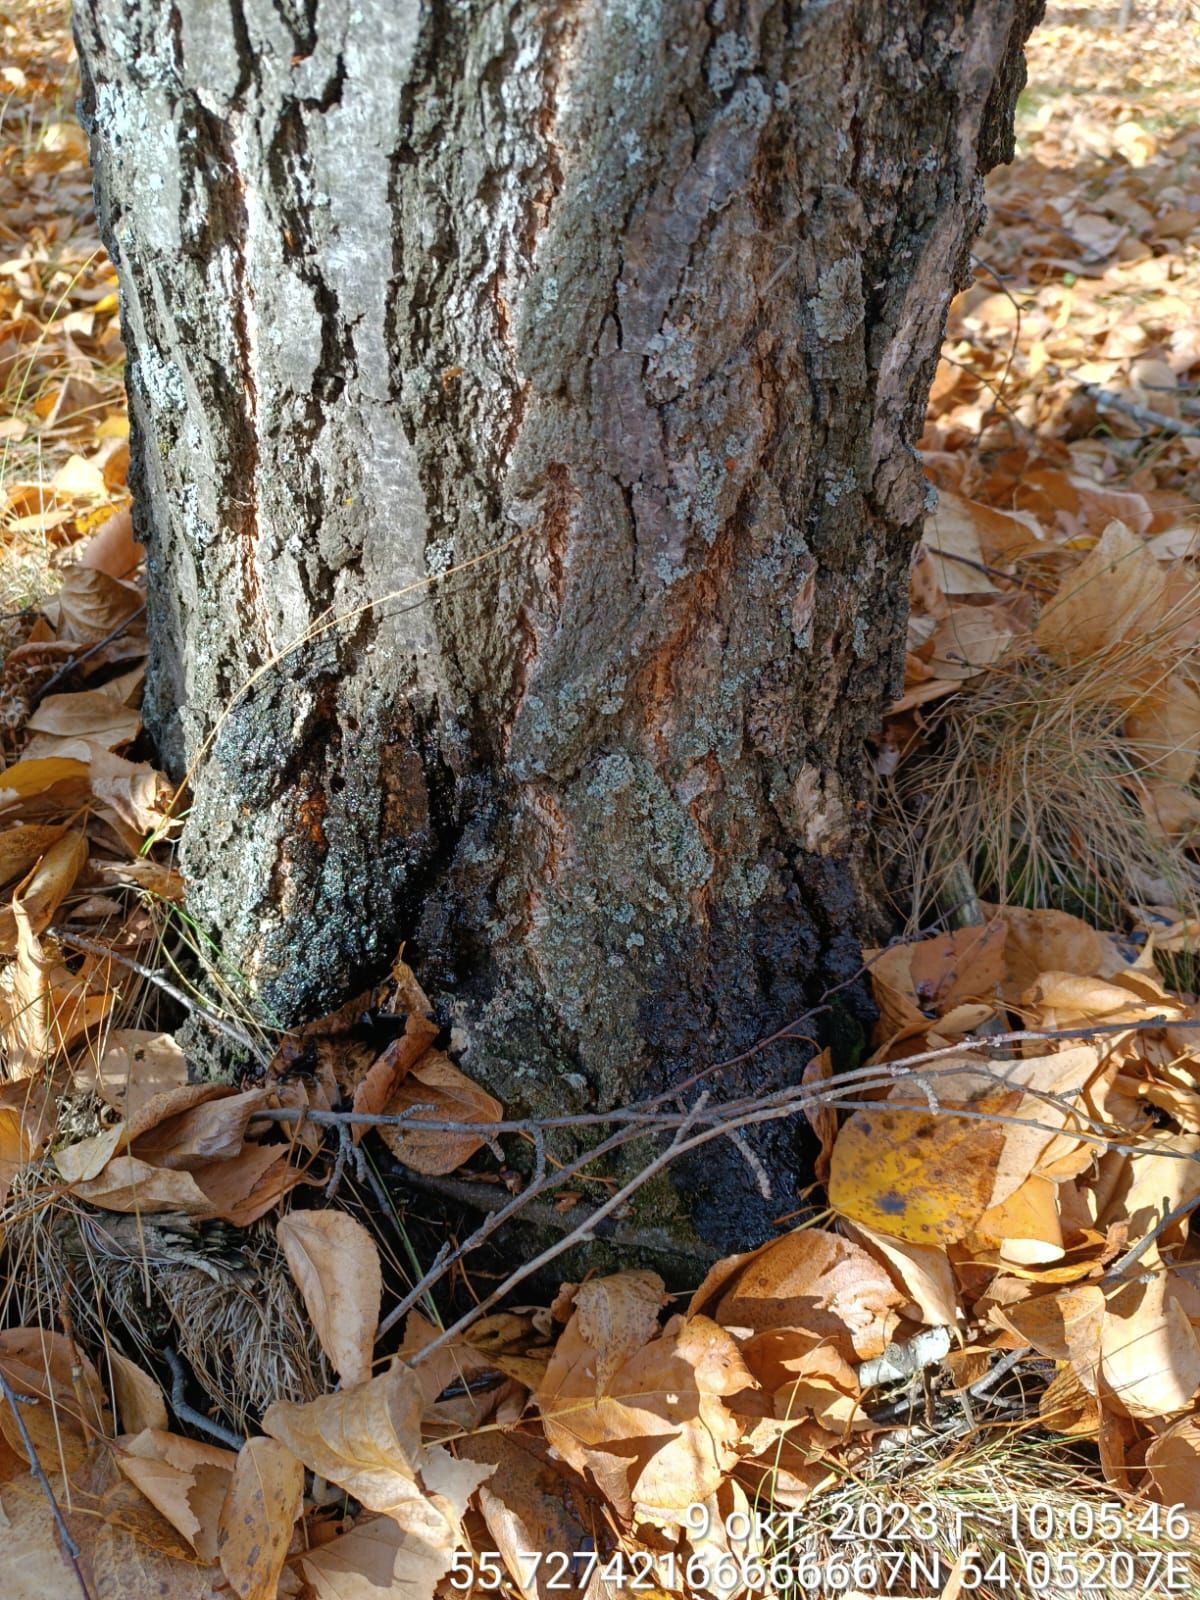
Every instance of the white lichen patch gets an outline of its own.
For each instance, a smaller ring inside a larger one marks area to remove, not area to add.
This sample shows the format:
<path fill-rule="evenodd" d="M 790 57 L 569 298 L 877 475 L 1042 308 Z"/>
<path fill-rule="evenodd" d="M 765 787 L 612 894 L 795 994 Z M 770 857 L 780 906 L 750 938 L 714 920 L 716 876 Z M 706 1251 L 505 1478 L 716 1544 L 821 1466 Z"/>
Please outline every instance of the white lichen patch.
<path fill-rule="evenodd" d="M 860 258 L 850 254 L 834 262 L 820 274 L 817 293 L 811 306 L 815 330 L 821 342 L 836 343 L 847 338 L 864 321 L 865 311 Z"/>

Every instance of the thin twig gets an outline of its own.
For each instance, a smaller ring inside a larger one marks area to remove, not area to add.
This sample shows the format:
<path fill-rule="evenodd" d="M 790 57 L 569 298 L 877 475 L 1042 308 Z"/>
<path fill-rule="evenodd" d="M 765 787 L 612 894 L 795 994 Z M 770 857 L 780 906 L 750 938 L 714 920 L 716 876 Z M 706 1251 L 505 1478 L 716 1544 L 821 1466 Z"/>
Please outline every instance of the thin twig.
<path fill-rule="evenodd" d="M 1164 1215 L 1156 1225 L 1133 1246 L 1115 1261 L 1100 1280 L 1104 1286 L 1120 1282 L 1124 1279 L 1127 1271 L 1169 1227 L 1186 1216 L 1200 1204 L 1200 1192 L 1187 1199 Z"/>
<path fill-rule="evenodd" d="M 72 657 L 56 670 L 33 698 L 34 707 L 39 706 L 55 686 L 66 678 L 80 666 L 117 638 L 137 619 L 145 613 L 146 607 L 144 601 L 139 607 L 101 639 L 81 653 Z"/>
<path fill-rule="evenodd" d="M 597 1223 L 625 1204 L 643 1184 L 688 1150 L 724 1134 L 724 1127 L 711 1128 L 692 1138 L 685 1137 L 689 1124 L 686 1120 L 676 1131 L 669 1145 L 640 1172 L 607 1200 L 597 1207 L 572 1231 L 515 1270 L 502 1284 L 467 1313 L 414 1355 L 411 1364 L 415 1365 L 463 1331 L 520 1283 L 570 1248 L 590 1237 Z M 703 1093 L 694 1104 L 693 1111 L 698 1114 L 707 1096 Z"/>
<path fill-rule="evenodd" d="M 112 960 L 125 967 L 168 994 L 201 1020 L 251 1053 L 259 1064 L 265 1068 L 270 1065 L 270 1058 L 246 1032 L 236 1025 L 216 1015 L 191 996 L 151 968 L 99 941 L 93 940 L 53 924 L 47 931 L 62 943 L 95 955 Z"/>
<path fill-rule="evenodd" d="M 977 1051 L 992 1050 L 1015 1043 L 1045 1043 L 1073 1040 L 1085 1041 L 1113 1034 L 1171 1028 L 1200 1028 L 1200 1019 L 1170 1018 L 1160 1014 L 1147 1019 L 1099 1024 L 1073 1029 L 1037 1030 L 1021 1029 L 998 1034 L 965 1037 L 955 1044 L 839 1074 L 831 1081 L 837 1088 L 864 1088 L 864 1080 L 895 1080 L 909 1074 L 916 1067 Z M 578 1113 L 545 1118 L 477 1122 L 416 1118 L 422 1132 L 470 1133 L 489 1137 L 505 1133 L 522 1133 L 532 1137 L 535 1129 L 549 1131 L 623 1123 L 636 1123 L 646 1131 L 677 1126 L 683 1113 L 648 1110 L 703 1078 L 702 1071 L 661 1096 L 601 1112 Z M 286 1124 L 310 1122 L 322 1126 L 360 1126 L 372 1128 L 412 1125 L 418 1106 L 396 1114 L 325 1110 L 313 1108 L 269 1107 L 256 1110 L 250 1120 Z M 796 1108 L 816 1097 L 814 1090 L 791 1086 L 776 1093 L 794 1097 Z M 1024 1058 L 980 1062 L 980 1077 L 984 1066 L 1019 1066 Z M 713 1116 L 748 1102 L 731 1101 L 713 1108 Z M 1040 1094 L 1034 1089 L 1015 1083 L 1023 1093 Z M 949 1070 L 964 1070 L 961 1062 Z"/>
<path fill-rule="evenodd" d="M 533 1177 L 521 1192 L 490 1213 L 466 1240 L 444 1253 L 440 1251 L 429 1269 L 380 1324 L 377 1337 L 382 1337 L 460 1260 L 479 1246 L 504 1222 L 532 1198 L 530 1191 L 538 1192 L 544 1186 L 546 1171 L 546 1152 L 543 1132 L 537 1128 L 534 1139 L 535 1165 Z"/>
<path fill-rule="evenodd" d="M 982 1397 L 991 1389 L 1023 1359 L 1031 1353 L 1033 1346 L 1026 1344 L 1011 1351 L 997 1363 L 981 1378 L 966 1388 L 965 1393 L 974 1398 Z"/>
<path fill-rule="evenodd" d="M 64 1553 L 75 1573 L 84 1600 L 92 1600 L 80 1563 L 81 1549 L 69 1530 L 49 1480 L 44 1470 L 20 1410 L 21 1404 L 38 1404 L 38 1397 L 18 1394 L 11 1385 L 1 1365 L 0 1367 L 0 1393 L 7 1402 L 14 1417 L 22 1444 L 28 1456 L 30 1472 L 41 1488 L 47 1500 L 62 1543 Z"/>

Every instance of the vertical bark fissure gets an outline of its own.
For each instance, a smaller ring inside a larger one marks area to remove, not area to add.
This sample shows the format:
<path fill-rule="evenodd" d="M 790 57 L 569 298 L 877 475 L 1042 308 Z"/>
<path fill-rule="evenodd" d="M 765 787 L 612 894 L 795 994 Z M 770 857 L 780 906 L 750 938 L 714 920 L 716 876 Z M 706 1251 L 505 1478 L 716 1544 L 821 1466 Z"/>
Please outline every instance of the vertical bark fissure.
<path fill-rule="evenodd" d="M 80 0 L 78 15 L 106 236 L 122 275 L 140 531 L 148 538 L 155 624 L 151 718 L 178 769 L 252 670 L 329 611 L 366 610 L 291 655 L 235 705 L 199 779 L 185 849 L 194 905 L 265 1005 L 286 1021 L 331 1004 L 405 939 L 469 1047 L 468 1064 L 516 1109 L 614 1097 L 748 1045 L 855 968 L 852 855 L 864 792 L 862 742 L 898 676 L 909 552 L 926 507 L 915 443 L 950 293 L 964 279 L 986 161 L 1003 152 L 1033 0 L 907 0 L 903 6 L 680 0 L 346 0 L 149 4 Z M 790 1198 L 763 1200 L 738 1156 L 716 1174 L 702 1228 L 741 1244 Z M 787 1185 L 787 1133 L 763 1135 L 768 1170 Z M 426 577 L 440 582 L 400 603 L 371 604 Z M 753 1071 L 788 1072 L 797 1062 L 777 1051 Z"/>

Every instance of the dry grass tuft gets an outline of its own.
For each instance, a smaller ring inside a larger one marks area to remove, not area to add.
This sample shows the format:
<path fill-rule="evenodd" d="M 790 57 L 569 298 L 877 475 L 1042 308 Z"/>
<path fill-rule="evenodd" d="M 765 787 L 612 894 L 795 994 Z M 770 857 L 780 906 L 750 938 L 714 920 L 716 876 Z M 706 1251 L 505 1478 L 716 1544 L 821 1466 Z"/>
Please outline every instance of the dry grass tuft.
<path fill-rule="evenodd" d="M 1102 654 L 1073 662 L 1056 661 L 1033 648 L 928 714 L 922 759 L 904 764 L 884 793 L 885 806 L 899 823 L 894 847 L 912 887 L 911 928 L 921 927 L 938 910 L 949 912 L 964 868 L 980 896 L 998 903 L 1064 910 L 1106 927 L 1126 924 L 1131 906 L 1174 905 L 1193 913 L 1200 908 L 1200 875 L 1185 833 L 1167 833 L 1154 807 L 1155 765 L 1166 751 L 1133 746 L 1124 726 L 1133 701 L 1162 687 L 1180 658 L 1164 650 L 1163 629 Z"/>
<path fill-rule="evenodd" d="M 868 1477 L 846 1476 L 836 1488 L 807 1502 L 792 1524 L 804 1526 L 801 1538 L 780 1540 L 772 1553 L 803 1580 L 814 1569 L 827 1576 L 828 1589 L 852 1587 L 869 1593 L 940 1597 L 956 1561 L 969 1558 L 962 1592 L 1014 1600 L 1075 1600 L 1083 1592 L 1094 1600 L 1118 1600 L 1132 1593 L 1200 1593 L 1200 1540 L 1186 1516 L 1150 1503 L 1120 1496 L 1105 1482 L 1086 1444 L 1069 1445 L 1036 1429 L 999 1427 L 973 1432 L 955 1449 L 938 1433 L 899 1433 L 890 1471 L 885 1453 L 875 1450 Z M 848 1567 L 849 1584 L 840 1581 L 839 1564 Z"/>
<path fill-rule="evenodd" d="M 154 1371 L 166 1346 L 175 1351 L 216 1410 L 237 1430 L 244 1433 L 274 1399 L 308 1401 L 331 1388 L 332 1377 L 270 1224 L 235 1230 L 220 1223 L 197 1223 L 180 1214 L 118 1215 L 93 1209 L 65 1196 L 51 1164 L 26 1169 L 10 1207 L 7 1229 L 8 1280 L 2 1308 L 3 1320 L 15 1326 L 71 1326 L 103 1372 L 105 1352 L 114 1349 Z"/>

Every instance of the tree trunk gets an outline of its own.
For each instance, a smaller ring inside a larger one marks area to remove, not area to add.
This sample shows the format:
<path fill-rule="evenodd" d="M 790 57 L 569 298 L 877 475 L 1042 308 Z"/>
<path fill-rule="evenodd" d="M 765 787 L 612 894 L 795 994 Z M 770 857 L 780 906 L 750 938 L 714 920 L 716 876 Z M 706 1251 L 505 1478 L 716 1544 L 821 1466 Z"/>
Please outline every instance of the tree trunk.
<path fill-rule="evenodd" d="M 1035 0 L 424 0 L 76 0 L 104 236 L 122 275 L 137 526 L 148 547 L 152 645 L 148 721 L 175 774 L 200 757 L 184 851 L 191 905 L 266 1009 L 285 1025 L 330 1007 L 378 971 L 400 942 L 469 1051 L 464 1064 L 517 1111 L 616 1100 L 747 1048 L 857 970 L 853 855 L 866 797 L 864 742 L 901 677 L 908 565 L 929 495 L 914 450 L 951 293 L 964 282 L 986 167 L 1006 155 Z M 730 1149 L 696 1204 L 702 1233 L 739 1246 L 792 1204 L 786 1131 L 761 1143 L 759 1172 Z M 742 1082 L 797 1066 L 794 1047 L 755 1057 Z"/>

